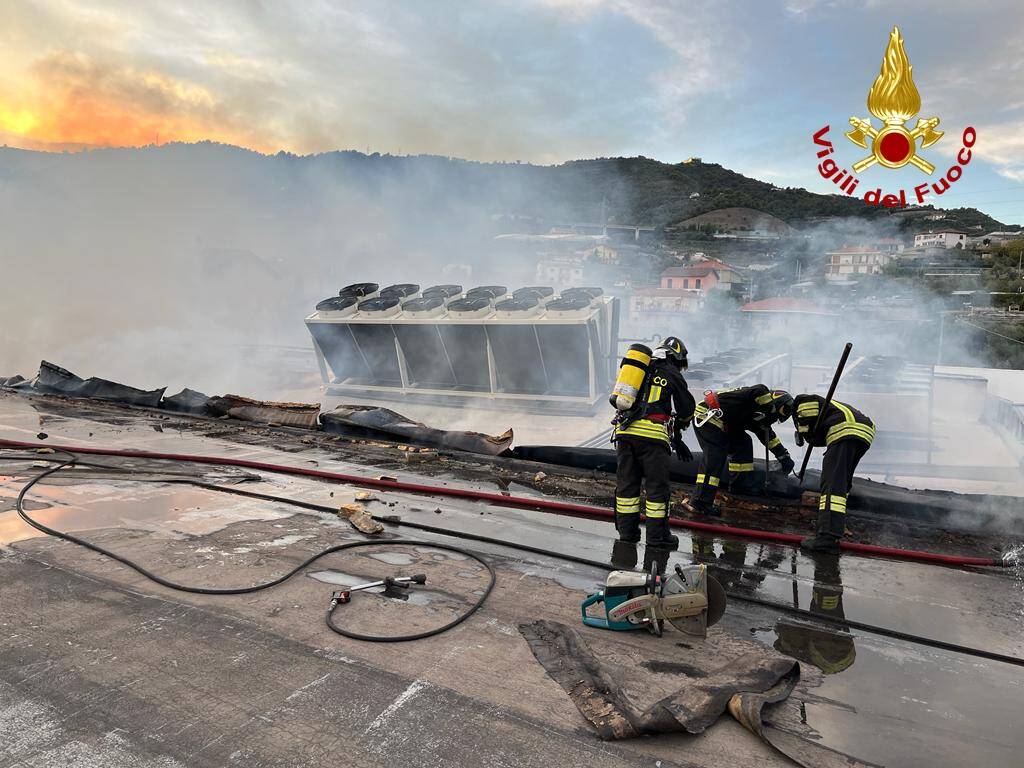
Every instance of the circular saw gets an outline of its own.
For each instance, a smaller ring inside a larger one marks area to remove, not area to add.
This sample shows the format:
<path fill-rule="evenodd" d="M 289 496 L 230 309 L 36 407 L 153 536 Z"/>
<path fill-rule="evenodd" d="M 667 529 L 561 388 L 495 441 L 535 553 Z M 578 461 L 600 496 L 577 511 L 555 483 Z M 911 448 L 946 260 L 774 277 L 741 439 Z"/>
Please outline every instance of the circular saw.
<path fill-rule="evenodd" d="M 613 630 L 646 629 L 658 636 L 662 635 L 663 625 L 666 620 L 680 631 L 692 636 L 705 637 L 707 628 L 718 622 L 724 614 L 727 600 L 725 591 L 719 582 L 710 575 L 703 564 L 677 565 L 672 574 L 665 578 L 660 575 L 655 564 L 650 573 L 631 571 L 614 571 L 608 574 L 604 589 L 586 598 L 580 606 L 584 625 Z M 605 611 L 604 617 L 588 615 L 588 607 L 600 605 Z"/>

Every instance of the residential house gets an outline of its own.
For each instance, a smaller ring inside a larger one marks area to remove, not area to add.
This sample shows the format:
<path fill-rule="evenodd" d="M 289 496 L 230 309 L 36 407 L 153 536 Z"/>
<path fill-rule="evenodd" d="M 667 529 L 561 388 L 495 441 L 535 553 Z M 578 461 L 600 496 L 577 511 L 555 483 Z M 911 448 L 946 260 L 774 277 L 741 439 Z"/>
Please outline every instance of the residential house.
<path fill-rule="evenodd" d="M 702 289 L 692 288 L 685 289 L 648 287 L 635 289 L 629 298 L 629 316 L 633 323 L 669 324 L 681 314 L 696 312 L 703 305 L 704 293 Z"/>
<path fill-rule="evenodd" d="M 808 333 L 827 335 L 838 330 L 838 315 L 809 300 L 789 297 L 776 297 L 748 303 L 740 308 L 741 315 L 749 322 L 751 332 L 767 335 L 778 335 L 806 337 Z"/>
<path fill-rule="evenodd" d="M 941 230 L 934 232 L 923 233 L 915 235 L 914 247 L 938 246 L 948 248 L 953 248 L 957 247 L 964 248 L 967 244 L 967 233 L 956 230 Z"/>
<path fill-rule="evenodd" d="M 717 288 L 723 290 L 731 290 L 734 285 L 741 285 L 744 281 L 744 277 L 737 269 L 723 262 L 713 259 L 708 259 L 686 266 L 671 267 L 662 272 L 660 288 L 665 290 L 694 289 L 708 291 Z"/>
<path fill-rule="evenodd" d="M 876 246 L 845 246 L 837 251 L 827 252 L 828 262 L 825 271 L 826 279 L 834 281 L 849 280 L 852 276 L 880 274 L 896 257 L 894 251 L 882 250 Z"/>
<path fill-rule="evenodd" d="M 577 256 L 553 256 L 549 255 L 537 261 L 536 274 L 536 280 L 538 285 L 550 285 L 558 288 L 579 287 L 584 285 L 584 262 L 582 258 Z"/>

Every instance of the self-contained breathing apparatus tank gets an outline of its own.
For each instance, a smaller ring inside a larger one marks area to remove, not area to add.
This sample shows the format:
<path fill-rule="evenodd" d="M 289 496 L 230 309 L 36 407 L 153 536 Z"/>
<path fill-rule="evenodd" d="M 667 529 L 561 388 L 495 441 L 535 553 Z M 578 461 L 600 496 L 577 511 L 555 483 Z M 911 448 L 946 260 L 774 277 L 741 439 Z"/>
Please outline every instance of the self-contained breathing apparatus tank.
<path fill-rule="evenodd" d="M 633 343 L 628 349 L 621 362 L 614 388 L 609 398 L 610 404 L 619 411 L 629 411 L 636 402 L 648 371 L 652 357 L 652 350 L 643 344 Z"/>

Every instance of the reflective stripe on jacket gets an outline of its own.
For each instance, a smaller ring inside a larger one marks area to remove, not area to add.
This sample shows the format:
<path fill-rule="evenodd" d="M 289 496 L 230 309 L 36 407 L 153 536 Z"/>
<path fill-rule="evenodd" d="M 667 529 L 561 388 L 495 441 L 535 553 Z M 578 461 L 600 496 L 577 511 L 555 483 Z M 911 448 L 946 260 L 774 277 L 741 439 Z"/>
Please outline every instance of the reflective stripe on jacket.
<path fill-rule="evenodd" d="M 798 431 L 813 446 L 829 445 L 838 440 L 852 438 L 860 439 L 871 446 L 876 430 L 871 419 L 856 409 L 836 400 L 831 400 L 818 429 L 812 436 L 812 433 L 825 399 L 817 395 L 800 395 L 795 398 L 795 419 Z"/>

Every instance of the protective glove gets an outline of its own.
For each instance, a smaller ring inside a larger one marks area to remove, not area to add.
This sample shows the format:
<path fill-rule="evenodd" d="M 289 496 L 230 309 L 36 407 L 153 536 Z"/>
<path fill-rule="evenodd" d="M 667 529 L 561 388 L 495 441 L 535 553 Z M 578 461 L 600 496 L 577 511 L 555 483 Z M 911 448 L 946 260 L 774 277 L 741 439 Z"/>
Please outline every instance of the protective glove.
<path fill-rule="evenodd" d="M 683 441 L 681 436 L 675 436 L 672 440 L 672 447 L 680 461 L 687 462 L 692 461 L 693 457 L 692 453 Z"/>
<path fill-rule="evenodd" d="M 795 442 L 798 447 L 802 447 L 804 444 L 804 438 L 802 433 L 796 430 L 795 435 Z"/>
<path fill-rule="evenodd" d="M 788 475 L 795 469 L 795 462 L 788 453 L 778 458 L 780 465 L 780 474 L 784 475 Z"/>

